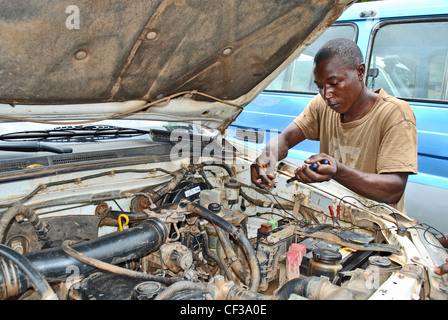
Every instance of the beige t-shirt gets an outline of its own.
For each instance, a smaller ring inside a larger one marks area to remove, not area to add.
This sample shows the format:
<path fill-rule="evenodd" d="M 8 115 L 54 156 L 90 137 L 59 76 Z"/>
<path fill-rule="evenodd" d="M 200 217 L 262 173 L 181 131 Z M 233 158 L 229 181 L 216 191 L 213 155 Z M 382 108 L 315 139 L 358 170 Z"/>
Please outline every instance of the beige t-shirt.
<path fill-rule="evenodd" d="M 379 95 L 374 105 L 367 115 L 360 119 L 347 123 L 341 123 L 340 114 L 327 107 L 320 94 L 315 97 L 298 117 L 294 121 L 304 134 L 307 139 L 320 141 L 320 152 L 325 153 L 335 158 L 338 162 L 367 173 L 385 173 L 400 172 L 417 173 L 417 135 L 415 115 L 408 103 L 389 95 L 382 89 L 378 91 Z M 403 199 L 395 206 L 398 210 L 403 210 L 404 203 Z"/>

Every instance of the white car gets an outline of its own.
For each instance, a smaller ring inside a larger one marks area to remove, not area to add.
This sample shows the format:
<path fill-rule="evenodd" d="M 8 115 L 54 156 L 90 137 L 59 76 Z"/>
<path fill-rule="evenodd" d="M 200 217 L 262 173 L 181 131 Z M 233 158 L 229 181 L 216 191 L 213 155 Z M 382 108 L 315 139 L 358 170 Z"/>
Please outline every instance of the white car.
<path fill-rule="evenodd" d="M 226 139 L 226 129 L 250 101 L 259 93 L 320 34 L 338 18 L 349 1 L 188 1 L 86 1 L 68 6 L 64 1 L 27 1 L 2 2 L 0 6 L 0 295 L 0 299 L 123 300 L 311 300 L 447 299 L 447 278 L 434 273 L 433 269 L 446 261 L 447 253 L 429 228 L 386 205 L 362 198 L 333 181 L 308 185 L 288 181 L 297 165 L 285 161 L 279 164 L 275 188 L 269 191 L 256 188 L 250 181 L 250 166 L 258 153 L 246 145 Z M 222 309 L 235 315 L 239 309 Z M 332 218 L 330 207 L 338 217 Z"/>

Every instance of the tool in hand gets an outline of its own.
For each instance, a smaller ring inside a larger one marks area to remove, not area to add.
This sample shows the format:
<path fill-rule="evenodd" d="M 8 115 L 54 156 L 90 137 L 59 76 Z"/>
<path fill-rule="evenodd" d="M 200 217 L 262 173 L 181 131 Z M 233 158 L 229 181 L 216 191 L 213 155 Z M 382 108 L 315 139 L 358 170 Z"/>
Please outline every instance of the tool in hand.
<path fill-rule="evenodd" d="M 331 214 L 333 222 L 333 227 L 337 226 L 336 225 L 340 228 L 341 226 L 339 222 L 340 216 L 340 205 L 337 205 L 337 211 L 336 216 L 331 205 L 329 205 L 330 214 Z"/>
<path fill-rule="evenodd" d="M 316 164 L 318 163 L 314 163 L 310 165 L 309 164 L 309 168 L 314 171 L 316 170 L 318 165 Z M 292 177 L 285 182 L 288 183 L 289 183 L 293 181 L 297 180 L 297 177 L 293 176 L 295 177 Z M 320 162 L 322 164 L 329 164 L 329 161 L 325 159 Z"/>

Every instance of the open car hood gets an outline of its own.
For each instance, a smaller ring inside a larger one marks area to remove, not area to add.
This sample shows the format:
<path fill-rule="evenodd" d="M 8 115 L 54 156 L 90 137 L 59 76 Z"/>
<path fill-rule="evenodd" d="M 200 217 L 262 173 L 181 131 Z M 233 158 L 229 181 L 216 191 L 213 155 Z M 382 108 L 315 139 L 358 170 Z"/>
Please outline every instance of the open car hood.
<path fill-rule="evenodd" d="M 202 125 L 217 129 L 226 128 L 253 98 L 321 33 L 336 20 L 350 1 L 346 0 L 288 1 L 244 1 L 226 0 L 215 2 L 200 0 L 173 0 L 167 1 L 147 0 L 121 1 L 103 0 L 70 2 L 50 0 L 28 1 L 0 1 L 0 72 L 2 79 L 0 86 L 0 117 L 4 120 L 29 119 L 51 121 L 72 121 L 90 119 L 117 118 L 189 121 L 202 120 Z"/>

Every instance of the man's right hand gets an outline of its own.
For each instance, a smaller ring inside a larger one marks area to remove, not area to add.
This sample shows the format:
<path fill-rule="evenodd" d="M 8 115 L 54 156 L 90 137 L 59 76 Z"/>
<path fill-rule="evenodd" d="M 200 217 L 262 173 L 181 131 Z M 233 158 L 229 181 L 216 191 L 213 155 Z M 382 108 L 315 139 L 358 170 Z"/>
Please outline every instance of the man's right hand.
<path fill-rule="evenodd" d="M 273 181 L 276 175 L 275 170 L 276 165 L 277 161 L 275 157 L 271 156 L 270 157 L 265 154 L 260 155 L 250 167 L 251 171 L 251 181 L 258 187 L 264 189 L 269 189 L 276 184 Z"/>
<path fill-rule="evenodd" d="M 258 187 L 265 189 L 269 189 L 275 185 L 273 180 L 276 175 L 276 169 L 277 161 L 285 158 L 288 154 L 288 150 L 305 139 L 304 134 L 294 122 L 291 122 L 279 135 L 272 138 L 267 144 L 265 149 L 262 153 L 251 166 L 251 181 Z"/>

